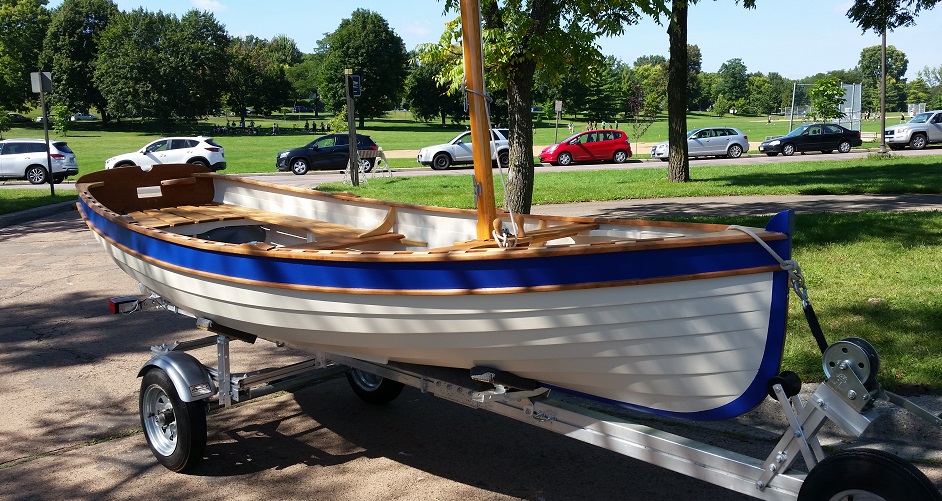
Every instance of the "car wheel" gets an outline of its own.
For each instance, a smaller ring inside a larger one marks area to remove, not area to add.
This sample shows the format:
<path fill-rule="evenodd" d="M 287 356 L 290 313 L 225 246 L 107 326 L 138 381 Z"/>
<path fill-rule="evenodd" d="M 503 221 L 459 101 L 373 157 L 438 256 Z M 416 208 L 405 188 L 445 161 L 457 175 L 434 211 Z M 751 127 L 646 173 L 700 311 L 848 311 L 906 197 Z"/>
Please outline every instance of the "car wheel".
<path fill-rule="evenodd" d="M 297 158 L 291 161 L 291 169 L 294 174 L 299 175 L 305 175 L 308 171 L 308 164 L 306 160 L 302 158 Z"/>
<path fill-rule="evenodd" d="M 734 144 L 729 147 L 727 154 L 727 158 L 738 158 L 743 154 L 743 149 L 739 144 Z"/>
<path fill-rule="evenodd" d="M 794 154 L 795 150 L 795 148 L 793 144 L 785 144 L 783 147 L 782 152 L 783 156 L 790 156 Z"/>
<path fill-rule="evenodd" d="M 208 163 L 206 160 L 202 159 L 191 159 L 191 160 L 186 163 L 207 167 L 208 167 Z"/>
<path fill-rule="evenodd" d="M 622 150 L 619 150 L 614 153 L 613 158 L 614 163 L 618 163 L 618 164 L 626 162 L 628 157 L 626 151 Z"/>
<path fill-rule="evenodd" d="M 64 181 L 65 177 L 63 176 L 54 176 L 53 180 L 55 184 L 60 184 Z"/>
<path fill-rule="evenodd" d="M 849 141 L 843 141 L 839 143 L 838 147 L 838 151 L 841 153 L 847 153 L 851 151 L 851 145 Z"/>
<path fill-rule="evenodd" d="M 919 150 L 925 148 L 926 144 L 926 136 L 922 134 L 915 134 L 911 139 L 909 144 L 911 149 Z"/>
<path fill-rule="evenodd" d="M 889 149 L 894 151 L 901 150 L 902 148 L 902 146 L 898 145 L 888 145 Z"/>
<path fill-rule="evenodd" d="M 667 162 L 669 161 L 669 157 L 660 157 L 659 160 L 663 162 Z"/>
<path fill-rule="evenodd" d="M 36 185 L 43 184 L 47 181 L 47 176 L 46 171 L 43 167 L 39 166 L 31 166 L 26 170 L 25 175 L 26 179 L 32 184 Z"/>
<path fill-rule="evenodd" d="M 562 166 L 569 166 L 572 162 L 572 158 L 571 154 L 567 152 L 563 152 L 558 155 L 557 159 L 557 163 Z"/>
<path fill-rule="evenodd" d="M 499 166 L 505 168 L 509 168 L 509 151 L 505 150 L 498 152 L 497 158 Z"/>
<path fill-rule="evenodd" d="M 433 158 L 431 166 L 434 170 L 445 170 L 449 168 L 451 164 L 451 159 L 448 154 L 442 153 L 437 153 Z"/>
<path fill-rule="evenodd" d="M 360 159 L 359 162 L 359 166 L 362 172 L 367 173 L 369 173 L 373 168 L 374 163 L 370 160 L 372 159 Z"/>

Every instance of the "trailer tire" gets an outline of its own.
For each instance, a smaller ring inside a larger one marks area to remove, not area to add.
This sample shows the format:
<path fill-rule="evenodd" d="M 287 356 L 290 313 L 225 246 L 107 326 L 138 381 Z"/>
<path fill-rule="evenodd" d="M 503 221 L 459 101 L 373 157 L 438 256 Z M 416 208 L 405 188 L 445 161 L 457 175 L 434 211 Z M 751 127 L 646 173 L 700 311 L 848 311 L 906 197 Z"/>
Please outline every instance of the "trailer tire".
<path fill-rule="evenodd" d="M 175 472 L 181 472 L 191 469 L 202 460 L 207 440 L 206 407 L 204 401 L 182 402 L 170 378 L 164 370 L 155 367 L 150 369 L 144 374 L 139 395 L 139 404 L 141 424 L 148 444 L 155 458 L 166 468 Z"/>
<path fill-rule="evenodd" d="M 356 369 L 352 369 L 345 374 L 351 387 L 356 395 L 364 401 L 371 404 L 380 405 L 386 404 L 397 398 L 403 389 L 404 384 L 397 381 L 390 380 L 374 374 Z"/>
<path fill-rule="evenodd" d="M 876 497 L 885 500 L 906 500 L 941 501 L 942 496 L 927 477 L 913 465 L 897 456 L 883 451 L 870 449 L 854 449 L 837 453 L 826 458 L 811 470 L 802 485 L 798 497 L 798 501 L 839 500 Z"/>

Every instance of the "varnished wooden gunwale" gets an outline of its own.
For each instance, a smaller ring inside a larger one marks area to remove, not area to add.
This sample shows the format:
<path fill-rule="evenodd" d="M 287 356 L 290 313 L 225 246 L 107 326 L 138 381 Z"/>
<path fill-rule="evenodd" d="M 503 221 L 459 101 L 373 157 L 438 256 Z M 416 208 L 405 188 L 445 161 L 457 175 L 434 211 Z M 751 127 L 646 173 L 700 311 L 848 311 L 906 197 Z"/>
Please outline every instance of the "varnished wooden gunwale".
<path fill-rule="evenodd" d="M 455 248 L 447 248 L 414 250 L 362 251 L 343 249 L 339 250 L 274 248 L 231 244 L 208 241 L 132 222 L 125 216 L 101 203 L 92 192 L 104 190 L 110 171 L 100 171 L 83 177 L 77 185 L 80 198 L 92 209 L 104 217 L 133 231 L 164 241 L 199 249 L 242 255 L 262 256 L 277 252 L 279 256 L 293 259 L 372 262 L 395 261 L 446 261 L 520 259 L 615 252 L 627 252 L 702 246 L 736 244 L 752 242 L 752 237 L 721 225 L 639 220 L 624 220 L 526 215 L 529 220 L 537 220 L 542 228 L 530 231 L 537 233 L 555 228 L 542 223 L 598 225 L 612 224 L 617 226 L 662 229 L 681 232 L 685 229 L 713 232 L 665 239 L 634 239 L 566 245 L 499 248 L 476 245 L 469 242 L 467 246 L 456 244 Z M 467 210 L 414 205 L 365 199 L 353 195 L 320 193 L 258 181 L 199 171 L 194 165 L 176 166 L 182 173 L 171 172 L 174 179 L 188 170 L 193 178 L 211 180 L 220 177 L 228 182 L 274 188 L 293 196 L 334 199 L 381 207 L 417 209 L 449 214 L 466 214 L 474 212 Z M 174 192 L 171 199 L 180 203 L 176 207 L 196 207 L 199 212 L 231 214 L 230 207 L 218 207 L 198 182 L 193 184 L 182 183 L 170 186 L 176 189 L 200 187 L 194 196 L 184 199 L 183 192 Z M 786 240 L 788 235 L 757 229 L 755 233 L 767 241 Z M 125 175 L 120 178 L 120 183 L 129 185 L 133 178 Z M 119 198 L 119 205 L 126 206 L 130 202 Z M 122 190 L 129 193 L 132 187 L 128 186 Z M 150 208 L 141 208 L 142 213 Z"/>

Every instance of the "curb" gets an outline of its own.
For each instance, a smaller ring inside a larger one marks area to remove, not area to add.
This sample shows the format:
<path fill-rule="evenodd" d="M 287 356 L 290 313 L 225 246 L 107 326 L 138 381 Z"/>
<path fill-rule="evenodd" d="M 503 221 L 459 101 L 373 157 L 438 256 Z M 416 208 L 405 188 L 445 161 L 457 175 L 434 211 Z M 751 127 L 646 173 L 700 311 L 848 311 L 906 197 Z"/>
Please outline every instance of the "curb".
<path fill-rule="evenodd" d="M 16 212 L 0 215 L 0 229 L 46 217 L 66 212 L 76 209 L 77 197 L 75 200 L 57 203 Z"/>

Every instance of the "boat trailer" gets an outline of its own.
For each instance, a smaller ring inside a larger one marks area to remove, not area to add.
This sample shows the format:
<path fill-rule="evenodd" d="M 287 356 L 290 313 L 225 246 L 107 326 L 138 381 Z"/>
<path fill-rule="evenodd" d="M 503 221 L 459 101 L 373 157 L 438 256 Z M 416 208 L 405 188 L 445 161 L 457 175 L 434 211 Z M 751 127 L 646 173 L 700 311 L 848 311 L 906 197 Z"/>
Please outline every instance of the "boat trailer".
<path fill-rule="evenodd" d="M 207 439 L 206 413 L 280 391 L 292 391 L 344 372 L 355 394 L 371 404 L 385 404 L 396 398 L 406 384 L 423 392 L 472 408 L 488 411 L 621 454 L 752 497 L 769 500 L 941 500 L 942 496 L 929 479 L 910 463 L 894 455 L 874 449 L 853 449 L 826 456 L 816 435 L 829 420 L 851 436 L 860 437 L 877 416 L 873 401 L 886 399 L 940 427 L 942 419 L 903 398 L 883 390 L 875 380 L 880 359 L 872 346 L 863 339 L 849 338 L 829 345 L 822 356 L 826 380 L 805 400 L 799 394 L 802 382 L 792 373 L 785 373 L 769 382 L 769 395 L 778 402 L 787 425 L 780 439 L 765 458 L 755 458 L 696 441 L 575 404 L 564 396 L 559 399 L 537 382 L 489 368 L 457 369 L 396 363 L 379 364 L 334 354 L 315 352 L 311 359 L 287 366 L 237 374 L 231 373 L 229 345 L 234 340 L 254 343 L 257 337 L 185 312 L 155 294 L 111 299 L 113 313 L 129 313 L 153 306 L 196 318 L 197 327 L 211 333 L 203 338 L 152 347 L 153 356 L 141 367 L 140 418 L 149 447 L 158 461 L 171 471 L 186 471 L 201 462 Z M 206 366 L 186 351 L 216 345 L 217 368 Z M 800 456 L 808 472 L 794 468 Z"/>

